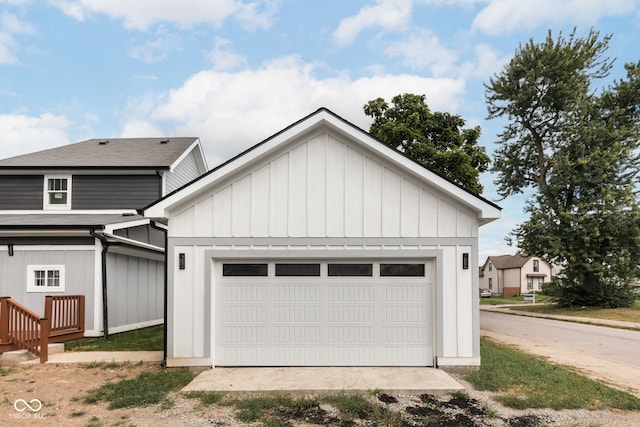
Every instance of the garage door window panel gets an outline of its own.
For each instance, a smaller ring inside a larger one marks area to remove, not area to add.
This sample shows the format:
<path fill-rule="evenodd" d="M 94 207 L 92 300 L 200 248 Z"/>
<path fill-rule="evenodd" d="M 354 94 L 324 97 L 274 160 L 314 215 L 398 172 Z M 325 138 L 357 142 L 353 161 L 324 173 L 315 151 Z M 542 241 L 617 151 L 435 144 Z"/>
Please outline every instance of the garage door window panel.
<path fill-rule="evenodd" d="M 348 264 L 328 263 L 328 277 L 373 277 L 373 264 Z"/>
<path fill-rule="evenodd" d="M 320 277 L 320 264 L 315 263 L 315 264 L 287 263 L 280 263 L 275 265 L 275 275 L 281 277 Z"/>
<path fill-rule="evenodd" d="M 223 265 L 223 276 L 266 277 L 268 274 L 268 264 L 258 264 L 254 263 L 250 264 L 239 264 L 241 263 L 235 264 L 227 263 Z"/>
<path fill-rule="evenodd" d="M 380 277 L 425 277 L 425 264 L 380 264 Z"/>

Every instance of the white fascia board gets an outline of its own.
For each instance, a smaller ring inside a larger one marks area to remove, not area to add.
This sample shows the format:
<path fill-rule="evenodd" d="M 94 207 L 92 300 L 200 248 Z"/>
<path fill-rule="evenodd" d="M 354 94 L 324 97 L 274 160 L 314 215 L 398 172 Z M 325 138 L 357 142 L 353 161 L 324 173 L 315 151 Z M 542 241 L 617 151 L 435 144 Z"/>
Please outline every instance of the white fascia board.
<path fill-rule="evenodd" d="M 138 226 L 147 225 L 150 223 L 150 219 L 142 218 L 144 219 L 139 219 L 131 221 L 125 221 L 117 223 L 110 224 L 104 225 L 104 233 L 112 233 L 116 230 L 134 227 Z"/>
<path fill-rule="evenodd" d="M 481 225 L 500 218 L 500 209 L 488 203 L 423 167 L 375 139 L 360 129 L 326 110 L 319 110 L 314 114 L 282 131 L 264 142 L 225 164 L 208 175 L 155 204 L 144 212 L 144 217 L 155 218 L 168 218 L 173 207 L 182 205 L 185 200 L 201 192 L 214 183 L 233 173 L 240 168 L 304 133 L 324 124 L 347 136 L 356 143 L 364 146 L 385 158 L 408 170 L 428 183 L 434 186 L 477 213 L 477 217 Z"/>
<path fill-rule="evenodd" d="M 105 232 L 106 233 L 99 233 L 112 240 L 120 242 L 133 246 L 141 248 L 158 252 L 164 252 L 164 249 L 155 245 L 150 244 L 131 239 Z"/>
<path fill-rule="evenodd" d="M 245 165 L 260 157 L 266 153 L 297 136 L 301 133 L 310 129 L 319 123 L 323 121 L 324 111 L 314 115 L 303 121 L 296 124 L 261 144 L 254 147 L 240 156 L 222 166 L 198 180 L 193 182 L 188 186 L 164 199 L 144 211 L 144 216 L 150 218 L 168 218 L 172 207 L 182 203 L 186 199 L 206 189 L 212 184 L 223 179 Z"/>
<path fill-rule="evenodd" d="M 173 171 L 179 163 L 183 161 L 185 157 L 189 155 L 193 150 L 196 150 L 198 161 L 203 166 L 205 171 L 207 171 L 208 167 L 201 144 L 200 139 L 196 138 L 189 148 L 186 149 L 173 164 L 170 164 L 169 171 Z"/>
<path fill-rule="evenodd" d="M 328 114 L 327 121 L 333 126 L 343 133 L 348 135 L 355 141 L 366 146 L 371 150 L 376 152 L 384 158 L 391 160 L 403 168 L 410 171 L 424 180 L 452 197 L 459 202 L 477 212 L 477 217 L 482 225 L 500 218 L 501 214 L 500 209 L 466 191 L 454 184 L 420 165 L 415 162 L 383 144 L 369 135 L 354 127 Z"/>

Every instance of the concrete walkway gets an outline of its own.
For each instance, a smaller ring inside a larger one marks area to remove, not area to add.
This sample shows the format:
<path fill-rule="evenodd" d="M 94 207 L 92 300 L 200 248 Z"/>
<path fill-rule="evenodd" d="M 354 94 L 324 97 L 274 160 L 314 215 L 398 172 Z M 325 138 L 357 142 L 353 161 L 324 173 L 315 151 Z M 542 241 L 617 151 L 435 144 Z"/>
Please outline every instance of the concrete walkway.
<path fill-rule="evenodd" d="M 241 368 L 216 368 L 203 370 L 183 391 L 257 392 L 323 392 L 379 390 L 389 393 L 401 393 L 414 394 L 427 393 L 434 394 L 461 391 L 465 388 L 445 372 L 434 368 L 392 367 L 307 367 L 261 368 L 243 367 Z M 106 363 L 141 362 L 162 363 L 163 351 L 81 352 L 59 352 L 59 343 L 53 353 L 49 355 L 48 364 L 65 364 L 102 362 Z M 31 364 L 39 364 L 39 358 L 21 362 Z"/>
<path fill-rule="evenodd" d="M 65 352 L 50 354 L 46 363 L 51 364 L 85 363 L 102 362 L 130 362 L 134 363 L 141 362 L 154 362 L 161 363 L 163 359 L 163 351 L 118 351 L 116 352 Z M 22 363 L 39 363 L 39 359 L 34 359 Z"/>
<path fill-rule="evenodd" d="M 503 305 L 480 305 L 480 310 L 499 312 L 514 315 L 534 317 L 551 319 L 588 324 L 604 326 L 615 327 L 640 330 L 640 323 L 634 322 L 623 321 L 586 317 L 572 316 L 556 315 L 516 310 L 512 309 L 515 307 L 522 307 L 524 304 L 507 304 Z"/>
<path fill-rule="evenodd" d="M 203 372 L 182 390 L 185 391 L 258 392 L 325 392 L 354 391 L 368 391 L 375 390 L 388 393 L 398 393 L 415 394 L 428 393 L 432 394 L 452 392 L 464 390 L 464 387 L 445 372 L 434 368 L 392 367 L 307 367 L 261 368 L 242 367 L 244 368 L 214 368 Z"/>

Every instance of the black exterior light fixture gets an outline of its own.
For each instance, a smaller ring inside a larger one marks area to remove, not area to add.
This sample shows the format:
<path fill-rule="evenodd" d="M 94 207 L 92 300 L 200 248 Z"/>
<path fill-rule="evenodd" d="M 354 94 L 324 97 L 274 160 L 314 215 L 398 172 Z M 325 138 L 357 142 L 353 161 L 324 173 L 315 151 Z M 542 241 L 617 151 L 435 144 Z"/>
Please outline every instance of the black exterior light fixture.
<path fill-rule="evenodd" d="M 14 254 L 14 245 L 10 243 L 9 245 L 8 243 L 8 254 L 9 256 L 13 256 Z"/>
<path fill-rule="evenodd" d="M 469 253 L 463 253 L 462 256 L 462 268 L 466 270 L 467 269 L 469 269 Z"/>
<path fill-rule="evenodd" d="M 185 253 L 179 253 L 179 268 L 180 270 L 184 270 L 186 267 L 186 258 Z"/>

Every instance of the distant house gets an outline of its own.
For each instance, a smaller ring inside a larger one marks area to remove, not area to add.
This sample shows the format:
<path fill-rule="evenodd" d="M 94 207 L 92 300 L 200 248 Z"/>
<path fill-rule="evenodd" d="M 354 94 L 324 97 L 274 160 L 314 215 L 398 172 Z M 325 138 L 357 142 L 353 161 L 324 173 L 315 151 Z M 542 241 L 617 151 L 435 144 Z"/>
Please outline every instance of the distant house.
<path fill-rule="evenodd" d="M 94 139 L 6 159 L 0 161 L 0 295 L 9 296 L 42 316 L 45 295 L 83 294 L 86 299 L 85 321 L 86 337 L 103 334 L 106 319 L 110 333 L 163 323 L 164 306 L 164 256 L 166 227 L 138 215 L 137 210 L 171 192 L 204 173 L 207 169 L 199 138 L 125 138 L 104 140 Z"/>
<path fill-rule="evenodd" d="M 480 268 L 480 279 L 479 281 L 481 289 L 490 289 L 493 294 L 502 295 L 507 298 L 512 296 L 541 290 L 543 283 L 550 281 L 552 276 L 552 266 L 544 260 L 538 257 L 525 256 L 520 254 L 514 255 L 489 256 L 485 262 Z"/>

